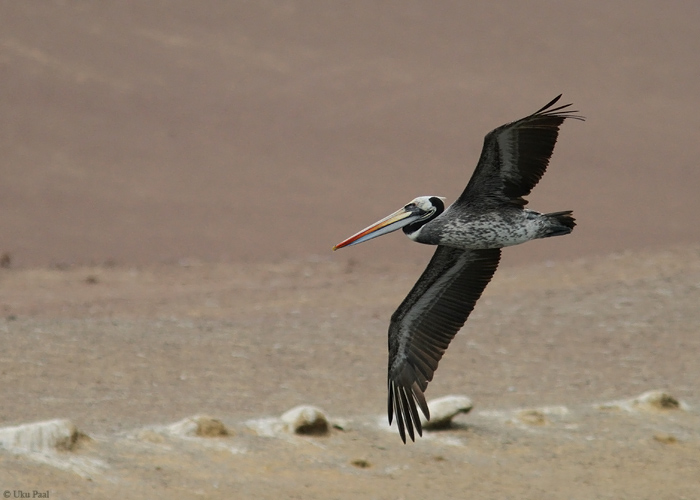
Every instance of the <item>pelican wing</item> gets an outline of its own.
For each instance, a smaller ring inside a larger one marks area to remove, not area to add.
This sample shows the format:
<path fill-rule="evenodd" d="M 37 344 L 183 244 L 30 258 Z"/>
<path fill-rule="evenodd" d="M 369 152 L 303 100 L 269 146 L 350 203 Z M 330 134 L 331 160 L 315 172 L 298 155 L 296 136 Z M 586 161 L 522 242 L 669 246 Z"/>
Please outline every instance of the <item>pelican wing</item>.
<path fill-rule="evenodd" d="M 436 370 L 439 362 L 452 339 L 464 324 L 486 286 L 491 279 L 499 263 L 501 249 L 465 250 L 439 245 L 430 262 L 413 288 L 392 316 L 389 331 L 388 396 L 388 415 L 390 425 L 395 414 L 401 439 L 406 443 L 406 430 L 414 441 L 414 427 L 421 436 L 422 428 L 416 404 L 429 419 L 429 412 L 424 393 Z"/>
<path fill-rule="evenodd" d="M 584 120 L 581 116 L 575 115 L 576 111 L 567 109 L 571 104 L 552 107 L 561 99 L 561 94 L 538 111 L 524 118 L 497 128 L 486 135 L 481 155 L 476 168 L 466 188 L 456 203 L 477 203 L 488 206 L 494 203 L 501 205 L 505 201 L 521 207 L 528 203 L 522 198 L 528 195 L 544 174 L 551 158 L 558 135 L 560 125 L 568 118 Z"/>

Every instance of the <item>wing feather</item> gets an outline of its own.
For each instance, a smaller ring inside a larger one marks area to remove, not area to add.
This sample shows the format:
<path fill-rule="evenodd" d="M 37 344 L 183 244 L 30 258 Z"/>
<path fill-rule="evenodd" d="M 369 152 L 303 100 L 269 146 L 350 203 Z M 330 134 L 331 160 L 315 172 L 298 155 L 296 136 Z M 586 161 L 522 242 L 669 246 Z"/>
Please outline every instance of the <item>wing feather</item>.
<path fill-rule="evenodd" d="M 568 109 L 572 104 L 551 107 L 561 99 L 561 94 L 538 111 L 524 118 L 497 128 L 486 135 L 481 155 L 476 168 L 467 186 L 455 204 L 478 203 L 485 205 L 501 204 L 505 201 L 520 207 L 526 206 L 527 202 L 523 197 L 528 195 L 544 174 L 551 158 L 558 136 L 560 125 L 568 118 L 583 120 L 583 117 L 576 115 L 577 111 Z"/>
<path fill-rule="evenodd" d="M 438 246 L 430 262 L 417 282 L 392 317 L 389 329 L 388 396 L 388 416 L 390 424 L 395 414 L 400 435 L 405 443 L 407 431 L 410 438 L 414 441 L 414 429 L 422 436 L 422 428 L 416 404 L 429 420 L 430 416 L 424 393 L 438 366 L 439 362 L 451 341 L 465 322 L 495 271 L 500 259 L 500 249 L 467 250 Z"/>

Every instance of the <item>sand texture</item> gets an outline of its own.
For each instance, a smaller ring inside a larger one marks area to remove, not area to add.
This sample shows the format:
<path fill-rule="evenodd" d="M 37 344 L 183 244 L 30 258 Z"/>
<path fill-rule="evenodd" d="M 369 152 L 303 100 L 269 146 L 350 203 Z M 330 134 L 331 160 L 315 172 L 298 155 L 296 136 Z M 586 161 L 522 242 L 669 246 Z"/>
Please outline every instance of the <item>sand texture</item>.
<path fill-rule="evenodd" d="M 155 493 L 173 498 L 302 498 L 411 498 L 417 495 L 459 499 L 465 490 L 480 498 L 694 498 L 700 464 L 699 336 L 700 248 L 686 247 L 663 252 L 614 254 L 608 257 L 501 269 L 463 330 L 455 339 L 428 390 L 429 399 L 450 394 L 469 395 L 475 406 L 469 414 L 456 416 L 451 429 L 429 432 L 415 444 L 404 445 L 385 421 L 386 331 L 388 316 L 419 272 L 419 265 L 345 266 L 333 261 L 291 261 L 279 264 L 162 266 L 128 269 L 99 267 L 64 270 L 4 270 L 0 276 L 0 296 L 6 309 L 0 327 L 3 350 L 3 420 L 11 426 L 31 420 L 67 418 L 87 437 L 75 450 L 47 458 L 19 452 L 1 454 L 0 483 L 17 488 L 50 488 L 58 498 L 150 498 Z M 326 435 L 296 436 L 286 431 L 280 416 L 301 404 L 314 405 L 327 413 L 331 428 Z M 212 437 L 197 437 L 197 425 L 177 420 L 207 414 L 228 428 Z M 631 400 L 652 389 L 668 395 L 655 405 Z"/>

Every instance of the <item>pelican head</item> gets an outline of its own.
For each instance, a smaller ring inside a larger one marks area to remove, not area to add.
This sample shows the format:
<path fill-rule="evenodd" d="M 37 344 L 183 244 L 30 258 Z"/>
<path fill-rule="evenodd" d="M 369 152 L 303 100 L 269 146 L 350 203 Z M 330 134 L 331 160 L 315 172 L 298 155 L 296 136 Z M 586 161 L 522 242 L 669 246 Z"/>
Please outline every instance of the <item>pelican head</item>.
<path fill-rule="evenodd" d="M 444 197 L 434 196 L 422 196 L 416 198 L 397 211 L 378 221 L 334 246 L 332 250 L 354 245 L 403 228 L 405 233 L 409 234 L 441 213 L 444 209 Z"/>

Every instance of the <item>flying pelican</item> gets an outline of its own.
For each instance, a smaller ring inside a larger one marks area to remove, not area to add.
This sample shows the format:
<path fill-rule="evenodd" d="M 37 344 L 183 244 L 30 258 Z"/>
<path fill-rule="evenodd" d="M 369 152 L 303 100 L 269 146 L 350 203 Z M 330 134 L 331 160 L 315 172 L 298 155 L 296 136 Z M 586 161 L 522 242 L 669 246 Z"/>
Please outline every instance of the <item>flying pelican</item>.
<path fill-rule="evenodd" d="M 400 229 L 413 241 L 437 246 L 435 253 L 415 285 L 391 317 L 388 338 L 388 419 L 390 425 L 395 414 L 400 436 L 405 444 L 407 430 L 411 440 L 415 440 L 414 429 L 422 437 L 422 427 L 417 406 L 429 420 L 429 412 L 424 393 L 453 337 L 461 329 L 497 268 L 502 248 L 536 239 L 570 234 L 576 224 L 571 210 L 544 214 L 525 208 L 527 196 L 545 173 L 557 139 L 560 125 L 568 118 L 583 120 L 568 104 L 552 108 L 561 99 L 560 95 L 535 113 L 497 128 L 486 135 L 480 159 L 468 184 L 456 202 L 445 209 L 444 198 L 437 196 L 423 196 L 416 198 L 397 211 L 334 246 L 333 250 L 357 244 Z"/>

